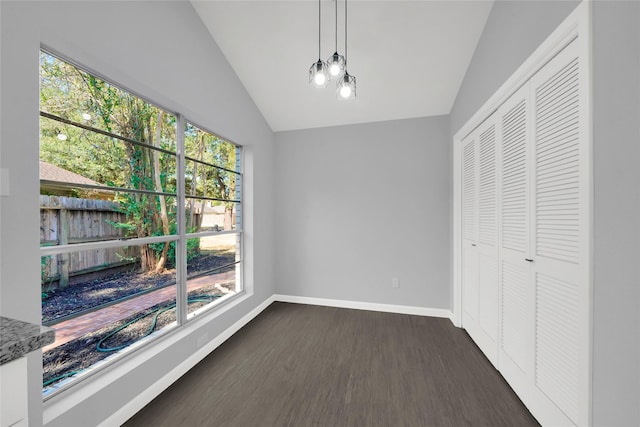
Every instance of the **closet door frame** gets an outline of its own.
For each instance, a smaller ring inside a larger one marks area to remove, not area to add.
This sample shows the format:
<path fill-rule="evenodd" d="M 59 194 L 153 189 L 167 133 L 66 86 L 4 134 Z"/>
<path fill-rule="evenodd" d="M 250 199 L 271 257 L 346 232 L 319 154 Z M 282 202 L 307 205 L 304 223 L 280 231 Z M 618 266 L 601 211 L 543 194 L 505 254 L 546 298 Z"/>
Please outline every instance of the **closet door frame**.
<path fill-rule="evenodd" d="M 585 241 L 588 262 L 583 272 L 588 284 L 588 302 L 585 308 L 592 314 L 593 294 L 593 164 L 592 93 L 592 14 L 590 2 L 584 0 L 507 80 L 453 137 L 453 267 L 452 320 L 455 326 L 462 327 L 462 219 L 461 211 L 462 205 L 462 140 L 472 133 L 514 93 L 529 81 L 531 77 L 574 40 L 577 42 L 581 63 L 581 89 L 584 111 L 583 116 L 585 125 L 581 130 L 582 136 L 586 142 L 585 159 L 582 165 L 587 177 L 587 193 L 584 223 L 587 228 L 587 237 Z M 589 338 L 588 370 L 589 374 L 584 390 L 588 395 L 588 407 L 592 408 L 592 315 L 589 315 L 586 333 Z M 587 425 L 592 425 L 592 414 L 590 408 L 586 417 Z"/>

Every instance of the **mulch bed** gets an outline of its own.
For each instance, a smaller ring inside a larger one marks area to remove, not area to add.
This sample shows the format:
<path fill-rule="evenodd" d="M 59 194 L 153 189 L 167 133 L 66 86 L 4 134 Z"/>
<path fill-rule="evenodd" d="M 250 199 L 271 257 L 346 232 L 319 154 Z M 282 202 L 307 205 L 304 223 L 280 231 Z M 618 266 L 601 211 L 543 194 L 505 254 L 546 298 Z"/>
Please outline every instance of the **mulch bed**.
<path fill-rule="evenodd" d="M 92 280 L 49 292 L 42 302 L 42 320 L 45 324 L 54 320 L 134 294 L 144 291 L 160 288 L 169 285 L 175 284 L 176 278 L 175 269 L 171 269 L 159 274 L 143 274 L 138 272 L 136 267 L 129 271 L 124 271 L 108 275 Z M 188 272 L 189 276 L 214 269 L 231 263 L 235 261 L 235 255 L 231 253 L 219 253 L 215 255 L 206 254 L 189 261 Z"/>
<path fill-rule="evenodd" d="M 52 385 L 118 352 L 116 351 L 98 351 L 97 344 L 106 336 L 122 326 L 138 318 L 138 320 L 101 343 L 101 348 L 110 348 L 114 349 L 134 343 L 147 335 L 156 313 L 171 303 L 165 302 L 145 310 L 113 324 L 56 347 L 43 353 L 43 384 Z M 171 270 L 162 274 L 153 276 L 134 272 L 124 272 L 73 286 L 56 292 L 43 302 L 43 320 L 58 318 L 67 314 L 115 300 L 134 293 L 168 284 L 175 283 L 175 271 Z M 233 254 L 220 256 L 204 255 L 189 262 L 189 277 L 234 261 Z M 187 293 L 190 300 L 195 296 L 206 296 L 205 301 L 189 302 L 189 313 L 226 294 L 219 288 L 211 284 Z M 177 320 L 174 308 L 163 312 L 157 316 L 154 332 Z M 233 282 L 220 285 L 232 292 L 236 286 Z M 153 313 L 145 317 L 141 317 L 148 313 Z"/>

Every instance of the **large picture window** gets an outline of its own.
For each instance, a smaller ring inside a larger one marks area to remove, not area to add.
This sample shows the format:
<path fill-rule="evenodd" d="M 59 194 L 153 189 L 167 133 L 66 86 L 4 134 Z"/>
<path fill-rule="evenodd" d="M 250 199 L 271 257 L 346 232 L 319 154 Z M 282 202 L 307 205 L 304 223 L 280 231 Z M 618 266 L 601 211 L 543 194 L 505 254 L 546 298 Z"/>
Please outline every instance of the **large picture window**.
<path fill-rule="evenodd" d="M 241 291 L 242 253 L 242 152 L 240 147 L 190 122 L 178 113 L 167 111 L 113 84 L 45 51 L 40 53 L 40 233 L 42 308 L 43 324 L 56 329 L 56 341 L 43 350 L 43 390 L 46 398 L 137 347 L 180 325 Z"/>

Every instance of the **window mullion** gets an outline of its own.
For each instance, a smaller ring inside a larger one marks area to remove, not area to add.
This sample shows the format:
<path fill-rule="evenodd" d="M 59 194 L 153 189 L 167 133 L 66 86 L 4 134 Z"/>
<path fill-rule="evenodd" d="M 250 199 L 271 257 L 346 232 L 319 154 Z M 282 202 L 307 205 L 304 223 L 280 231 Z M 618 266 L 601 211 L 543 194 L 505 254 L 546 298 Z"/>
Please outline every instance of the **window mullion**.
<path fill-rule="evenodd" d="M 177 190 L 178 194 L 177 211 L 177 231 L 179 236 L 176 249 L 176 270 L 177 278 L 176 313 L 177 323 L 182 324 L 186 323 L 187 317 L 187 291 L 186 286 L 187 268 L 186 255 L 187 257 L 186 240 L 186 223 L 185 208 L 186 204 L 185 171 L 185 132 L 186 124 L 183 114 L 177 114 L 176 134 L 177 150 Z"/>

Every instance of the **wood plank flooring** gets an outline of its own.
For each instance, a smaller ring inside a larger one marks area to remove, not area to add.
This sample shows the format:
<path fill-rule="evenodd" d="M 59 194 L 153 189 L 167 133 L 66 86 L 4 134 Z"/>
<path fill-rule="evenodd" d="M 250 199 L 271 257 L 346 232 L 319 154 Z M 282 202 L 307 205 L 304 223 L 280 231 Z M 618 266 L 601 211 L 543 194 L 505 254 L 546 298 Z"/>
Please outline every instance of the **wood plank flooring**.
<path fill-rule="evenodd" d="M 496 426 L 538 426 L 537 422 L 464 331 L 456 328 L 446 319 L 283 303 L 274 303 L 127 422 L 124 426 L 297 426 Z"/>

